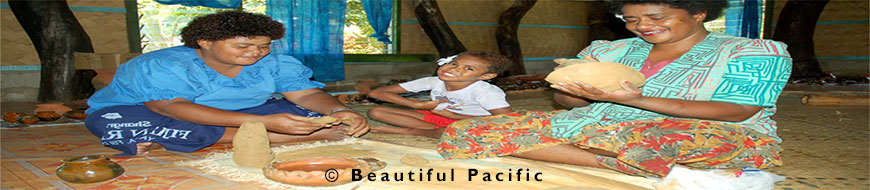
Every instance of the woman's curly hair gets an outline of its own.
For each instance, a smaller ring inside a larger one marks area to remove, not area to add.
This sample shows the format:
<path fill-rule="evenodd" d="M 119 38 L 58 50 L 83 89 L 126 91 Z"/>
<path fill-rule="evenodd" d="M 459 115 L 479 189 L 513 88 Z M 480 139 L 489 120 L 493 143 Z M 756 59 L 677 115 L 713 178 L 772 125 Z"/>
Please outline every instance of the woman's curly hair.
<path fill-rule="evenodd" d="M 489 65 L 487 68 L 487 73 L 494 73 L 500 75 L 504 72 L 510 69 L 512 62 L 506 57 L 500 54 L 496 53 L 481 51 L 469 51 L 458 54 L 458 57 L 467 56 L 475 57 L 484 60 Z"/>
<path fill-rule="evenodd" d="M 226 11 L 194 18 L 181 32 L 182 41 L 185 46 L 197 49 L 201 47 L 196 43 L 200 40 L 216 41 L 239 37 L 244 37 L 267 36 L 274 40 L 281 39 L 284 35 L 285 30 L 282 23 L 274 20 L 268 16 L 238 11 Z"/>
<path fill-rule="evenodd" d="M 622 11 L 623 7 L 627 5 L 648 4 L 656 4 L 667 5 L 671 8 L 686 10 L 689 14 L 694 15 L 705 11 L 707 15 L 703 23 L 717 19 L 722 13 L 724 9 L 728 6 L 728 2 L 725 0 L 609 0 L 609 7 L 612 12 L 619 15 L 623 14 Z"/>

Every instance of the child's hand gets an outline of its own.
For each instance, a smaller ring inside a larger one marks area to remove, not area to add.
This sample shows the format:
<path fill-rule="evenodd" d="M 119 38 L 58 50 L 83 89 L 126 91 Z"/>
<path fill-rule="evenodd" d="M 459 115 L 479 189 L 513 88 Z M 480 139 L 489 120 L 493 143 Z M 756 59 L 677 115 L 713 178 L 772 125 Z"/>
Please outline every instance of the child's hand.
<path fill-rule="evenodd" d="M 445 109 L 446 110 L 437 110 L 431 109 L 433 110 L 428 110 L 432 113 L 436 115 L 438 115 L 444 117 L 450 118 L 449 116 L 453 113 L 449 111 Z"/>
<path fill-rule="evenodd" d="M 430 101 L 421 101 L 414 104 L 413 108 L 418 109 L 427 110 L 431 110 L 435 108 L 440 104 L 448 101 L 446 100 L 434 100 Z"/>

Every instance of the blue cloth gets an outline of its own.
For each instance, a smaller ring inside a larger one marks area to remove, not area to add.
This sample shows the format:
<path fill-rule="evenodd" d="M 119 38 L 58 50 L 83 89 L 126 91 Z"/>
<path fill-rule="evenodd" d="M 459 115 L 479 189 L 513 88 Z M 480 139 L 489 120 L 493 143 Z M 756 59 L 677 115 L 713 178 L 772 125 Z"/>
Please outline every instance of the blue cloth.
<path fill-rule="evenodd" d="M 283 23 L 286 30 L 286 37 L 272 42 L 273 53 L 288 54 L 301 59 L 303 64 L 313 69 L 313 79 L 319 81 L 340 81 L 345 79 L 344 65 L 343 33 L 345 18 L 346 0 L 266 0 L 267 7 L 266 14 L 274 19 Z"/>
<path fill-rule="evenodd" d="M 175 4 L 179 4 L 190 7 L 195 6 L 200 6 L 214 8 L 226 8 L 230 9 L 240 7 L 242 0 L 154 0 L 159 3 L 170 5 Z"/>
<path fill-rule="evenodd" d="M 88 103 L 90 108 L 85 112 L 89 114 L 107 107 L 125 105 L 141 105 L 145 102 L 155 100 L 169 100 L 177 98 L 187 99 L 194 103 L 225 110 L 235 110 L 259 106 L 271 98 L 271 94 L 315 88 L 322 88 L 325 84 L 309 80 L 312 71 L 291 56 L 271 54 L 264 57 L 253 65 L 245 66 L 235 78 L 226 77 L 206 65 L 193 48 L 182 46 L 177 46 L 147 53 L 136 57 L 119 66 L 112 82 L 106 87 L 97 92 L 89 98 Z"/>
<path fill-rule="evenodd" d="M 386 44 L 390 44 L 392 43 L 389 37 L 386 33 L 389 28 L 391 21 L 392 16 L 393 0 L 362 0 L 361 2 L 364 9 L 366 13 L 367 19 L 375 32 L 369 37 L 373 37 L 382 42 Z"/>
<path fill-rule="evenodd" d="M 725 34 L 755 39 L 759 38 L 761 19 L 760 15 L 763 10 L 762 6 L 759 6 L 759 0 L 728 0 L 729 6 L 725 11 L 726 26 L 725 30 Z"/>
<path fill-rule="evenodd" d="M 90 132 L 101 139 L 103 145 L 124 152 L 118 156 L 126 156 L 135 155 L 137 150 L 136 143 L 153 142 L 163 145 L 168 150 L 184 152 L 192 152 L 214 144 L 222 137 L 226 129 L 225 127 L 204 125 L 173 119 L 153 112 L 144 106 L 132 106 L 127 105 L 104 108 L 92 113 L 85 120 L 85 125 Z M 264 104 L 256 107 L 234 111 L 258 115 L 266 115 L 280 113 L 289 113 L 309 117 L 319 117 L 321 114 L 302 108 L 286 100 L 271 100 Z"/>

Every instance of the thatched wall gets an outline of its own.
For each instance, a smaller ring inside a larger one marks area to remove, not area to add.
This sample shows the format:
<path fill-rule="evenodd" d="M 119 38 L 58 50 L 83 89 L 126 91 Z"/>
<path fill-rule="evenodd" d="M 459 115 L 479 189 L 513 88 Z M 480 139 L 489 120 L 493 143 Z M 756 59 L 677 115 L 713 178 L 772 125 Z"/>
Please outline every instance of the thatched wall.
<path fill-rule="evenodd" d="M 832 0 L 825 7 L 819 18 L 814 33 L 814 40 L 816 55 L 822 65 L 823 71 L 830 72 L 842 76 L 860 76 L 870 72 L 870 1 L 862 0 Z M 786 1 L 777 0 L 774 3 L 773 23 L 777 21 Z M 772 34 L 774 29 L 771 29 L 767 34 Z"/>
<path fill-rule="evenodd" d="M 6 0 L 0 0 L 0 39 L 0 65 L 2 88 L 0 95 L 3 101 L 35 101 L 39 82 L 39 69 L 40 61 L 33 45 L 9 7 Z M 91 39 L 96 53 L 125 53 L 129 52 L 126 27 L 124 1 L 120 0 L 69 0 L 68 2 L 74 14 Z"/>

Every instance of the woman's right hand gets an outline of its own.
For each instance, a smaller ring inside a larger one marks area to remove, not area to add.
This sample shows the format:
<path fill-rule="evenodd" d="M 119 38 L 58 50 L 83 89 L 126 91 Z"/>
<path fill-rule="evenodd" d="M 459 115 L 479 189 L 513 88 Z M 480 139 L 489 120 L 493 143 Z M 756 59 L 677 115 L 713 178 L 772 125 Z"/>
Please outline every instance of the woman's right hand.
<path fill-rule="evenodd" d="M 442 103 L 447 102 L 447 100 L 434 100 L 430 101 L 420 101 L 414 104 L 413 108 L 418 109 L 426 110 L 430 110 L 435 109 L 438 105 Z"/>
<path fill-rule="evenodd" d="M 279 113 L 281 114 L 264 115 L 263 122 L 269 131 L 286 134 L 304 135 L 313 133 L 314 132 L 325 127 L 331 127 L 335 124 L 322 124 L 310 122 L 311 118 L 296 115 L 287 113 Z"/>

